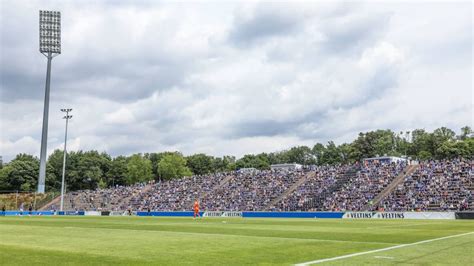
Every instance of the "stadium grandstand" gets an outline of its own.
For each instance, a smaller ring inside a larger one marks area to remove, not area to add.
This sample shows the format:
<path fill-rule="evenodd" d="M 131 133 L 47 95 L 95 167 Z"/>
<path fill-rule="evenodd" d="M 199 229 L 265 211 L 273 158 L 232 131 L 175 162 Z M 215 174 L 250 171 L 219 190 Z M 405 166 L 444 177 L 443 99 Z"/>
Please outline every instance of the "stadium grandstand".
<path fill-rule="evenodd" d="M 116 186 L 112 188 L 69 192 L 65 198 L 65 210 L 97 210 L 120 211 L 130 210 L 183 211 L 190 210 L 194 199 L 200 199 L 202 210 L 211 211 L 369 211 L 375 210 L 394 211 L 421 211 L 474 210 L 474 174 L 472 161 L 464 159 L 436 160 L 410 164 L 403 160 L 389 162 L 371 161 L 360 164 L 331 166 L 326 166 L 243 172 L 236 171 L 205 175 L 197 175 L 169 181 L 140 183 L 130 186 Z M 44 207 L 51 210 L 57 210 L 57 200 Z"/>

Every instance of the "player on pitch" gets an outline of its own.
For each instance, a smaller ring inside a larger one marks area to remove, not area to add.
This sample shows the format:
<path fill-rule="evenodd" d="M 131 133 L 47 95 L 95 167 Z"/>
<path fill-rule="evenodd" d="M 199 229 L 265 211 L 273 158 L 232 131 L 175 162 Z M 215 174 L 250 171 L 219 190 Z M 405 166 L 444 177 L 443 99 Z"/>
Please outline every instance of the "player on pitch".
<path fill-rule="evenodd" d="M 195 220 L 196 216 L 201 217 L 199 213 L 199 203 L 197 199 L 196 199 L 193 206 L 194 214 L 194 218 Z"/>

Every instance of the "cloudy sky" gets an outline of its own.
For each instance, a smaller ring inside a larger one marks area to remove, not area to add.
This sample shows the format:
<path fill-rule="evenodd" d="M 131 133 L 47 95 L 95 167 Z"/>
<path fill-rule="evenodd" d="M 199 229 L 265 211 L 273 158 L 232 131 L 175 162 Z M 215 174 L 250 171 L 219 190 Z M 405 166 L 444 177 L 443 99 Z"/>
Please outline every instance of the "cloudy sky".
<path fill-rule="evenodd" d="M 113 155 L 178 150 L 187 155 L 202 152 L 218 156 L 283 150 L 294 145 L 307 145 L 334 140 L 338 143 L 353 140 L 359 132 L 377 129 L 408 130 L 415 128 L 433 129 L 442 126 L 458 129 L 466 125 L 473 126 L 472 59 L 473 37 L 473 7 L 471 2 L 360 2 L 340 3 L 230 2 L 94 1 L 26 1 L 0 0 L 0 154 L 6 162 L 20 152 L 39 155 L 41 136 L 46 60 L 38 51 L 38 9 L 62 11 L 62 54 L 53 59 L 48 152 L 63 146 L 64 122 L 60 108 L 69 107 L 73 109 L 68 146 L 73 149 L 106 151 Z"/>

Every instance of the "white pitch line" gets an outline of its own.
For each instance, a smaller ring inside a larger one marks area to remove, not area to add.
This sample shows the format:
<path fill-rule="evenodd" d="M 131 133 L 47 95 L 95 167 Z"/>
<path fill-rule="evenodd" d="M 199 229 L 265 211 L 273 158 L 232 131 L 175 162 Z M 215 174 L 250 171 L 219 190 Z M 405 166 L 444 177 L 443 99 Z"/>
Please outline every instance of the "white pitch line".
<path fill-rule="evenodd" d="M 467 235 L 474 234 L 474 232 L 469 232 L 467 233 L 460 234 L 431 239 L 425 240 L 413 243 L 405 244 L 398 245 L 380 249 L 373 250 L 345 255 L 341 256 L 323 259 L 306 262 L 295 264 L 295 266 L 306 266 L 308 265 L 321 263 L 331 261 L 343 259 L 358 256 L 368 254 L 385 251 L 396 249 L 404 247 L 416 245 L 435 241 L 447 239 L 452 238 L 459 237 Z"/>

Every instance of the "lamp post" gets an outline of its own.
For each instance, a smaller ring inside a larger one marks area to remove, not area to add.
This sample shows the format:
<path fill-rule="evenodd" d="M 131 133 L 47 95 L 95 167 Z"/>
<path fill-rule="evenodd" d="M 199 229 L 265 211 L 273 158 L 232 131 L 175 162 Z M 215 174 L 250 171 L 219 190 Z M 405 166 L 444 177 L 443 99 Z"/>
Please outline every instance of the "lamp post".
<path fill-rule="evenodd" d="M 47 148 L 48 122 L 49 108 L 50 82 L 51 70 L 51 59 L 61 53 L 61 16 L 59 11 L 46 11 L 40 10 L 39 17 L 39 39 L 40 51 L 47 59 L 47 66 L 44 105 L 43 118 L 40 160 L 40 167 L 38 185 L 38 193 L 45 193 L 46 164 Z"/>
<path fill-rule="evenodd" d="M 62 118 L 65 119 L 66 119 L 65 136 L 64 146 L 63 161 L 62 177 L 61 190 L 61 196 L 60 207 L 60 211 L 63 211 L 64 200 L 65 184 L 65 168 L 66 164 L 67 148 L 66 150 L 67 142 L 67 136 L 68 124 L 68 120 L 72 118 L 72 115 L 68 115 L 70 114 L 68 113 L 72 111 L 72 109 L 61 109 L 61 111 L 66 113 L 66 115 Z"/>

